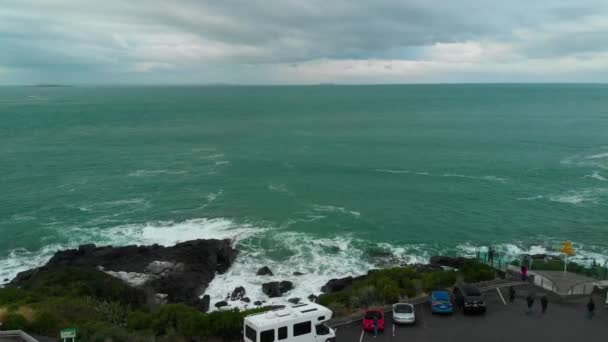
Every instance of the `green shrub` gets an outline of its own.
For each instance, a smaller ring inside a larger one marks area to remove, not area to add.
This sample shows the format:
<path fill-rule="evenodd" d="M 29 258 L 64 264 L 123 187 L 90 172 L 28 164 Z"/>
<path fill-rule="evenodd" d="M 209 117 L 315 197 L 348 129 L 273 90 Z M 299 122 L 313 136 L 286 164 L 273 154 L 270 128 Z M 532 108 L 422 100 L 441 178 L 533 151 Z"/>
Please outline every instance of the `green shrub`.
<path fill-rule="evenodd" d="M 458 273 L 454 271 L 437 271 L 435 272 L 428 273 L 423 276 L 422 281 L 423 288 L 425 292 L 428 292 L 439 289 L 443 289 L 452 286 L 456 281 Z"/>
<path fill-rule="evenodd" d="M 495 278 L 495 270 L 491 266 L 474 261 L 470 260 L 465 263 L 461 270 L 460 270 L 463 276 L 465 282 L 472 283 L 491 280 Z"/>
<path fill-rule="evenodd" d="M 26 319 L 22 315 L 15 313 L 12 313 L 8 314 L 5 320 L 2 325 L 2 329 L 5 330 L 24 330 L 28 327 L 28 323 Z"/>
<path fill-rule="evenodd" d="M 31 298 L 30 294 L 26 291 L 16 287 L 9 286 L 4 288 L 0 288 L 0 305 L 8 305 L 24 303 L 30 302 Z"/>
<path fill-rule="evenodd" d="M 54 314 L 44 311 L 36 315 L 35 319 L 30 326 L 30 330 L 35 333 L 46 336 L 58 336 L 61 329 L 61 322 Z"/>
<path fill-rule="evenodd" d="M 140 307 L 144 305 L 145 301 L 145 295 L 143 291 L 129 286 L 122 281 L 100 271 L 87 269 L 71 268 L 51 271 L 42 271 L 35 274 L 24 284 L 23 288 L 33 293 L 46 297 L 50 296 L 63 297 L 93 297 L 99 300 L 105 300 L 111 302 L 118 302 L 125 305 L 130 305 L 134 307 Z"/>
<path fill-rule="evenodd" d="M 150 314 L 140 311 L 131 311 L 127 317 L 127 328 L 131 330 L 150 330 L 154 328 L 152 321 L 152 317 Z"/>

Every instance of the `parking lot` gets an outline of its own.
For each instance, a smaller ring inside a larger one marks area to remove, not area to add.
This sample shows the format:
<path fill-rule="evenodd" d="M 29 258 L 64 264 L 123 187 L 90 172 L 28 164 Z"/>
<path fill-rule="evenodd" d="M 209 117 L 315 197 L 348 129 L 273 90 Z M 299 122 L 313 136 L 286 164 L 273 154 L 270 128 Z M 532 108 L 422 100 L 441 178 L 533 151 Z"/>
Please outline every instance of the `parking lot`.
<path fill-rule="evenodd" d="M 608 341 L 608 310 L 604 306 L 605 298 L 595 297 L 596 313 L 592 320 L 587 317 L 586 305 L 588 298 L 582 298 L 562 300 L 549 296 L 548 312 L 542 316 L 539 301 L 535 301 L 533 314 L 527 314 L 525 298 L 530 290 L 540 295 L 539 290 L 529 285 L 518 287 L 518 296 L 513 304 L 508 303 L 508 291 L 506 287 L 484 291 L 487 304 L 487 314 L 475 316 L 463 315 L 457 308 L 453 314 L 448 316 L 432 315 L 428 303 L 416 305 L 416 324 L 412 326 L 404 326 L 394 325 L 390 313 L 386 315 L 386 330 L 375 339 L 373 333 L 363 332 L 359 322 L 337 328 L 337 342 L 353 342 L 418 341 L 571 341 L 578 339 L 582 342 L 591 341 Z"/>

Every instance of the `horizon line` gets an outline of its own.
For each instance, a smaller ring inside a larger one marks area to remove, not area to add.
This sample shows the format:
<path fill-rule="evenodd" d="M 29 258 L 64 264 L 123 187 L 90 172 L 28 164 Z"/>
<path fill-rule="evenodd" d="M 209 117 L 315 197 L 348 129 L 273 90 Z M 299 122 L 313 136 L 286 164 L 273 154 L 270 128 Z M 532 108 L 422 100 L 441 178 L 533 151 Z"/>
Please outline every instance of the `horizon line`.
<path fill-rule="evenodd" d="M 64 83 L 35 83 L 13 84 L 0 84 L 0 87 L 37 87 L 42 88 L 65 87 L 246 87 L 250 86 L 269 87 L 280 87 L 284 86 L 288 87 L 309 86 L 397 86 L 450 85 L 608 85 L 608 81 L 595 82 L 591 81 L 585 82 L 574 82 L 566 81 L 544 82 L 535 81 L 527 82 L 525 81 L 521 82 L 434 82 L 390 83 L 345 83 L 329 82 L 307 83 L 234 83 L 224 82 L 202 83 Z"/>

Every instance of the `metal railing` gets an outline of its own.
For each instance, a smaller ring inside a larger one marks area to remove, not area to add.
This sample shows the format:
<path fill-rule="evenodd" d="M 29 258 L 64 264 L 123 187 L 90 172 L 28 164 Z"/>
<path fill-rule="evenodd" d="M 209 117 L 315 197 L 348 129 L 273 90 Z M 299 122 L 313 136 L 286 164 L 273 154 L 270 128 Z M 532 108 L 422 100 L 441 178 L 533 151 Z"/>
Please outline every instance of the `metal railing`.
<path fill-rule="evenodd" d="M 537 273 L 531 272 L 530 276 L 534 285 L 535 285 L 542 288 L 559 294 L 560 292 L 559 288 L 554 280 L 553 280 L 548 277 L 541 275 Z"/>

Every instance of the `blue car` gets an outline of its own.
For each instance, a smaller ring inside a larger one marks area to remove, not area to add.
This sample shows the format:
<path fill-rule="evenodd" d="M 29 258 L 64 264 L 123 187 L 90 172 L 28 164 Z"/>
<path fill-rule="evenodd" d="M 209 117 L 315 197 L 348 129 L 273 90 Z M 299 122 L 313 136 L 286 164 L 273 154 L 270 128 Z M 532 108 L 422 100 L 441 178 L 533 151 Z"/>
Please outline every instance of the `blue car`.
<path fill-rule="evenodd" d="M 445 314 L 453 314 L 453 307 L 450 295 L 448 291 L 441 290 L 439 291 L 432 291 L 430 299 L 431 311 L 434 315 L 436 313 Z"/>

